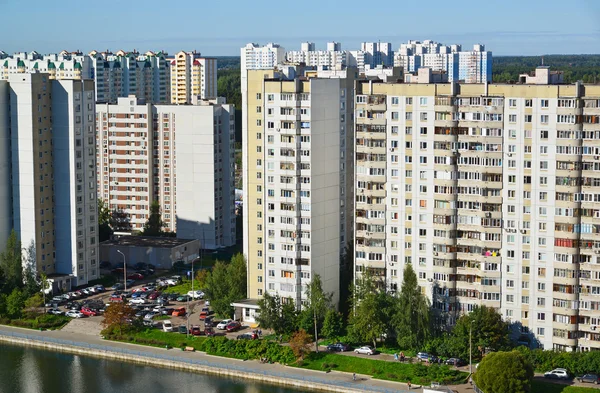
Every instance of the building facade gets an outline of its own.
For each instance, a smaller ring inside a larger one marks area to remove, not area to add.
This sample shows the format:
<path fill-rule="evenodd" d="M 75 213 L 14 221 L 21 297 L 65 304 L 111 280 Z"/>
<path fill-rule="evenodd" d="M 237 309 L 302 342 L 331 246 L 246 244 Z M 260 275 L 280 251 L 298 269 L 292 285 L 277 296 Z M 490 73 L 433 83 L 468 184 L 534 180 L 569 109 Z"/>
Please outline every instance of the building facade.
<path fill-rule="evenodd" d="M 382 65 L 385 67 L 394 65 L 394 53 L 391 43 L 377 42 L 361 42 L 361 50 L 365 55 L 365 64 L 373 68 Z"/>
<path fill-rule="evenodd" d="M 317 71 L 305 72 L 300 68 L 285 67 L 280 70 L 248 70 L 242 87 L 244 107 L 243 112 L 247 113 L 243 136 L 244 186 L 244 250 L 248 263 L 248 298 L 257 299 L 267 292 L 292 300 L 299 308 L 305 300 L 305 288 L 315 274 L 320 274 L 325 292 L 333 292 L 335 304 L 339 299 L 339 274 L 340 260 L 350 232 L 348 225 L 352 208 L 348 202 L 352 181 L 346 177 L 351 171 L 352 160 L 346 154 L 346 146 L 352 139 L 352 94 L 356 70 L 332 72 L 320 75 Z"/>
<path fill-rule="evenodd" d="M 468 83 L 480 83 L 491 82 L 492 78 L 492 52 L 486 51 L 484 45 L 476 44 L 471 51 L 463 51 L 461 45 L 451 45 L 447 46 L 430 40 L 421 41 L 410 41 L 401 45 L 399 50 L 394 54 L 394 65 L 403 67 L 406 72 L 416 72 L 421 68 L 429 68 L 433 71 L 445 71 L 448 75 L 448 82 L 461 81 Z"/>
<path fill-rule="evenodd" d="M 92 51 L 88 54 L 63 51 L 58 54 L 42 55 L 34 51 L 29 53 L 16 53 L 12 56 L 0 51 L 0 80 L 7 79 L 9 74 L 36 73 L 48 73 L 51 79 L 72 79 L 76 80 L 91 79 L 95 80 L 96 101 L 100 103 L 116 103 L 118 97 L 126 97 L 130 95 L 134 95 L 149 102 L 160 103 L 170 103 L 169 63 L 166 59 L 166 53 L 159 52 L 155 53 L 150 51 L 143 54 L 136 51 L 126 52 L 121 50 L 116 53 Z"/>
<path fill-rule="evenodd" d="M 223 99 L 198 102 L 194 105 L 156 105 L 144 103 L 133 96 L 119 99 L 117 105 L 97 104 L 97 131 L 98 195 L 108 204 L 109 208 L 123 213 L 127 223 L 122 229 L 141 230 L 148 219 L 152 202 L 159 201 L 165 231 L 176 232 L 179 238 L 200 239 L 203 248 L 226 247 L 235 244 L 235 210 L 233 165 L 235 120 L 232 106 L 225 104 Z"/>
<path fill-rule="evenodd" d="M 210 99 L 217 97 L 217 62 L 216 58 L 212 58 L 202 57 L 200 53 L 195 51 L 189 52 L 181 51 L 175 55 L 170 64 L 171 68 L 171 103 L 176 104 L 191 104 L 194 99 L 199 98 L 203 100 Z"/>
<path fill-rule="evenodd" d="M 443 84 L 359 83 L 356 91 L 355 194 L 355 275 L 368 270 L 385 280 L 390 290 L 399 291 L 404 267 L 411 263 L 417 274 L 420 285 L 441 317 L 451 324 L 461 315 L 481 304 L 495 308 L 513 325 L 514 333 L 541 347 L 565 350 L 600 350 L 599 318 L 600 302 L 600 227 L 599 180 L 594 169 L 599 165 L 600 89 L 596 86 L 547 84 L 552 78 L 547 69 L 538 69 L 536 77 L 522 80 L 533 84 L 499 85 L 447 83 Z"/>
<path fill-rule="evenodd" d="M 284 62 L 285 62 L 285 49 L 279 45 L 274 43 L 269 43 L 264 46 L 259 46 L 259 44 L 252 43 L 248 43 L 245 47 L 241 48 L 241 63 L 242 77 L 244 73 L 244 70 L 257 69 L 271 69 Z"/>
<path fill-rule="evenodd" d="M 99 277 L 98 262 L 98 249 L 94 128 L 95 116 L 94 84 L 92 80 L 55 80 L 47 73 L 11 74 L 1 83 L 3 123 L 3 141 L 7 142 L 7 129 L 10 137 L 9 161 L 3 157 L 2 178 L 6 180 L 8 171 L 13 182 L 3 186 L 2 198 L 3 216 L 7 215 L 6 208 L 10 208 L 10 225 L 16 232 L 25 249 L 33 245 L 37 271 L 56 276 L 66 276 L 67 286 L 83 285 Z M 3 224 L 3 241 L 7 227 Z"/>
<path fill-rule="evenodd" d="M 286 54 L 286 60 L 288 63 L 297 64 L 303 63 L 307 66 L 315 67 L 340 68 L 347 65 L 346 55 L 347 56 L 346 51 L 342 51 L 340 43 L 334 42 L 327 42 L 327 50 L 315 50 L 315 43 L 307 42 L 301 44 L 301 51 L 288 51 Z"/>

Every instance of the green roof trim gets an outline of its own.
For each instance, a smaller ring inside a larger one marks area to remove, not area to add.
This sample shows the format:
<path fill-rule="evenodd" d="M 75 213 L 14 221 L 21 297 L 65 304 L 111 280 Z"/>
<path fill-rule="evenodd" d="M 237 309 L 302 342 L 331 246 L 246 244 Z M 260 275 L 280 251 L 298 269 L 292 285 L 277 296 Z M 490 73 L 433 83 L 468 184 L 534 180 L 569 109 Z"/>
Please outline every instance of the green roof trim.
<path fill-rule="evenodd" d="M 82 68 L 82 66 L 79 62 L 75 62 L 74 67 L 74 69 L 79 70 L 83 69 Z"/>
<path fill-rule="evenodd" d="M 3 67 L 8 68 L 9 64 L 8 66 L 8 60 L 5 60 L 4 65 L 3 63 Z"/>
<path fill-rule="evenodd" d="M 25 67 L 25 65 L 24 61 L 20 60 L 19 60 L 17 64 L 17 67 Z"/>
<path fill-rule="evenodd" d="M 49 62 L 48 64 L 48 68 L 49 70 L 52 69 L 56 69 L 56 67 L 54 63 L 53 62 Z"/>
<path fill-rule="evenodd" d="M 60 67 L 59 65 L 59 70 L 64 70 L 64 62 L 61 62 Z"/>
<path fill-rule="evenodd" d="M 38 62 L 36 62 L 33 67 L 33 69 L 36 69 L 37 71 L 38 67 Z"/>

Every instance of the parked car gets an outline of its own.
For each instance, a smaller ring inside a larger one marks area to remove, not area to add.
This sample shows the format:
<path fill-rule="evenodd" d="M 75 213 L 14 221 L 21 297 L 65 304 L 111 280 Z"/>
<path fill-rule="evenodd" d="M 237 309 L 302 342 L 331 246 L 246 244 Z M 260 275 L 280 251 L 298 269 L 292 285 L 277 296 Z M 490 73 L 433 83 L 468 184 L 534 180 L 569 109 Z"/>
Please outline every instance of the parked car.
<path fill-rule="evenodd" d="M 166 332 L 173 332 L 173 326 L 171 321 L 170 320 L 167 320 L 163 321 L 163 331 Z"/>
<path fill-rule="evenodd" d="M 160 295 L 161 297 L 161 292 L 156 291 L 154 292 L 153 292 L 148 295 L 148 299 L 152 300 L 156 300 Z"/>
<path fill-rule="evenodd" d="M 170 301 L 176 301 L 176 300 L 180 295 L 181 294 L 171 293 L 169 294 L 163 295 Z"/>
<path fill-rule="evenodd" d="M 600 377 L 596 374 L 586 374 L 584 375 L 576 378 L 580 382 L 591 383 L 596 384 L 596 385 L 600 383 Z"/>
<path fill-rule="evenodd" d="M 102 285 L 97 285 L 93 288 L 95 288 L 96 293 L 100 293 L 105 291 L 106 290 L 104 286 Z"/>
<path fill-rule="evenodd" d="M 157 303 L 162 305 L 165 306 L 170 304 L 169 300 L 165 298 L 161 297 L 159 297 L 156 301 Z"/>
<path fill-rule="evenodd" d="M 204 322 L 205 326 L 210 327 L 212 327 L 213 323 L 213 316 L 209 316 L 211 315 L 204 317 Z"/>
<path fill-rule="evenodd" d="M 184 325 L 180 325 L 178 328 L 178 333 L 183 334 L 187 334 L 188 332 L 187 327 Z"/>
<path fill-rule="evenodd" d="M 216 335 L 216 333 L 213 329 L 212 327 L 205 327 L 204 334 L 209 337 Z"/>
<path fill-rule="evenodd" d="M 376 350 L 370 346 L 363 346 L 354 350 L 355 353 L 360 354 L 372 355 L 376 353 Z"/>
<path fill-rule="evenodd" d="M 237 336 L 237 340 L 253 340 L 258 338 L 258 336 L 256 334 L 252 333 L 244 333 Z"/>
<path fill-rule="evenodd" d="M 83 318 L 84 316 L 84 314 L 79 311 L 75 310 L 70 310 L 66 312 L 65 315 L 72 318 Z"/>
<path fill-rule="evenodd" d="M 134 284 L 135 282 L 135 280 L 133 279 L 130 279 L 126 280 L 127 287 L 128 286 L 130 286 Z"/>
<path fill-rule="evenodd" d="M 160 315 L 160 313 L 155 311 L 151 311 L 144 316 L 144 320 L 151 320 L 156 316 Z"/>
<path fill-rule="evenodd" d="M 118 283 L 114 284 L 111 288 L 111 290 L 120 290 L 124 289 L 124 285 L 121 283 Z"/>
<path fill-rule="evenodd" d="M 451 358 L 445 361 L 446 366 L 447 365 L 450 365 L 458 367 L 465 366 L 467 363 L 461 359 L 457 358 Z"/>
<path fill-rule="evenodd" d="M 431 358 L 433 356 L 425 352 L 420 352 L 418 353 L 417 353 L 416 357 L 418 361 L 423 362 L 429 361 Z"/>
<path fill-rule="evenodd" d="M 163 308 L 161 311 L 161 314 L 164 315 L 172 315 L 172 314 L 174 310 L 174 308 L 170 308 L 171 307 L 167 308 Z"/>
<path fill-rule="evenodd" d="M 172 315 L 173 316 L 184 316 L 186 315 L 186 311 L 185 307 L 181 307 L 173 310 Z"/>
<path fill-rule="evenodd" d="M 65 300 L 61 297 L 63 296 L 54 296 L 52 299 L 53 303 L 54 302 L 60 303 L 64 301 Z"/>
<path fill-rule="evenodd" d="M 229 324 L 234 321 L 230 319 L 224 319 L 218 324 L 217 324 L 216 328 L 220 330 L 226 330 L 228 324 Z"/>
<path fill-rule="evenodd" d="M 209 309 L 208 307 L 204 307 L 203 309 L 202 307 L 199 317 L 201 319 L 205 319 L 209 314 Z"/>
<path fill-rule="evenodd" d="M 184 302 L 189 301 L 193 299 L 191 296 L 185 295 L 179 295 L 175 300 L 179 302 Z"/>
<path fill-rule="evenodd" d="M 199 290 L 194 290 L 196 291 L 190 291 L 186 294 L 189 296 L 193 298 L 194 299 L 201 299 L 205 296 L 204 295 L 203 291 Z"/>
<path fill-rule="evenodd" d="M 84 307 L 82 308 L 81 309 L 81 313 L 85 315 L 86 316 L 95 316 L 99 314 L 97 312 L 93 310 L 88 307 Z"/>
<path fill-rule="evenodd" d="M 144 278 L 144 276 L 142 274 L 138 273 L 133 273 L 129 275 L 128 274 L 127 279 L 134 280 L 143 280 Z"/>
<path fill-rule="evenodd" d="M 569 376 L 567 370 L 563 368 L 557 368 L 555 369 L 545 373 L 544 376 L 545 378 L 554 379 L 560 379 L 565 380 L 569 378 Z"/>
<path fill-rule="evenodd" d="M 192 326 L 190 330 L 190 334 L 194 335 L 195 336 L 199 336 L 203 333 L 202 332 L 199 326 Z"/>
<path fill-rule="evenodd" d="M 131 304 L 144 304 L 146 302 L 145 299 L 141 298 L 137 297 L 139 298 L 133 298 L 128 302 Z"/>
<path fill-rule="evenodd" d="M 327 348 L 329 351 L 336 352 L 342 352 L 347 351 L 351 348 L 346 344 L 342 343 L 334 343 L 336 344 L 331 344 L 327 346 Z"/>
<path fill-rule="evenodd" d="M 138 310 L 140 311 L 136 312 L 135 316 L 139 318 L 141 318 L 145 316 L 149 311 L 145 310 Z"/>
<path fill-rule="evenodd" d="M 240 329 L 241 328 L 241 324 L 240 323 L 236 321 L 232 321 L 227 325 L 225 330 L 228 332 L 234 332 Z"/>
<path fill-rule="evenodd" d="M 55 315 L 63 315 L 63 311 L 57 308 L 52 308 L 47 310 L 47 313 Z"/>

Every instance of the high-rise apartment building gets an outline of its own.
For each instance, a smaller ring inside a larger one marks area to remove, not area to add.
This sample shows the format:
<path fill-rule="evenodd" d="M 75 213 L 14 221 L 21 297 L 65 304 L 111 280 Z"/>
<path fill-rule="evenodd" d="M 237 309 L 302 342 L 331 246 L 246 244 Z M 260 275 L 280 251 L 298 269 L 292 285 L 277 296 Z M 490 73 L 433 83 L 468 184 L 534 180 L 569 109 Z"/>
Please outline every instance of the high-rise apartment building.
<path fill-rule="evenodd" d="M 95 119 L 94 85 L 92 80 L 54 80 L 49 73 L 23 73 L 8 75 L 7 79 L 0 82 L 1 103 L 0 110 L 0 129 L 3 152 L 0 178 L 9 181 L 3 184 L 0 204 L 2 217 L 10 217 L 9 224 L 3 223 L 1 241 L 5 243 L 8 229 L 14 229 L 25 249 L 33 245 L 35 249 L 36 269 L 61 281 L 61 289 L 84 284 L 99 277 L 98 263 L 98 250 L 94 123 Z M 10 137 L 10 152 L 6 145 Z"/>
<path fill-rule="evenodd" d="M 392 43 L 374 42 L 361 42 L 361 52 L 365 53 L 365 64 L 370 66 L 370 69 L 381 65 L 386 66 L 394 66 L 394 52 L 392 49 Z"/>
<path fill-rule="evenodd" d="M 200 239 L 203 248 L 212 249 L 234 245 L 236 240 L 233 161 L 234 147 L 234 119 L 233 106 L 225 104 L 223 99 L 193 102 L 196 105 L 161 105 L 145 104 L 134 96 L 119 98 L 117 105 L 97 104 L 97 138 L 98 196 L 106 202 L 111 210 L 122 211 L 131 230 L 141 230 L 148 219 L 150 206 L 154 200 L 159 202 L 166 231 L 175 232 L 179 238 Z"/>
<path fill-rule="evenodd" d="M 0 80 L 7 79 L 9 74 L 36 73 L 48 73 L 51 79 L 73 79 L 77 80 L 90 79 L 95 79 L 96 101 L 102 103 L 116 103 L 118 97 L 126 97 L 131 94 L 149 102 L 160 103 L 170 103 L 169 64 L 166 58 L 166 53 L 147 52 L 143 55 L 134 50 L 133 52 L 118 51 L 117 53 L 92 51 L 88 54 L 63 51 L 58 54 L 42 55 L 34 51 L 29 53 L 17 53 L 11 56 L 0 51 Z"/>
<path fill-rule="evenodd" d="M 354 81 L 358 72 L 354 69 L 331 71 L 304 71 L 299 67 L 284 67 L 278 70 L 246 70 L 242 87 L 245 118 L 243 128 L 244 250 L 248 263 L 248 298 L 257 299 L 267 292 L 292 300 L 299 308 L 304 300 L 306 286 L 315 274 L 319 274 L 323 281 L 324 290 L 334 294 L 334 303 L 339 300 L 339 275 L 340 257 L 349 238 L 351 217 L 352 158 L 347 155 L 347 146 L 352 140 L 352 101 Z"/>
<path fill-rule="evenodd" d="M 368 270 L 385 279 L 390 290 L 400 290 L 404 266 L 412 263 L 424 292 L 432 299 L 433 308 L 450 323 L 479 304 L 493 307 L 515 326 L 516 332 L 545 348 L 591 350 L 600 350 L 600 242 L 596 234 L 600 228 L 600 179 L 594 170 L 600 165 L 600 90 L 597 86 L 550 84 L 562 80 L 546 68 L 537 68 L 535 76 L 523 76 L 520 84 L 436 84 L 422 79 L 416 84 L 360 82 L 356 90 L 355 193 L 355 274 Z"/>
<path fill-rule="evenodd" d="M 248 43 L 245 47 L 241 48 L 241 66 L 242 74 L 244 74 L 244 70 L 257 69 L 271 69 L 284 62 L 285 60 L 285 49 L 278 44 L 270 43 L 264 46 L 259 46 L 259 44 L 252 43 Z"/>
<path fill-rule="evenodd" d="M 191 104 L 193 100 L 198 98 L 203 100 L 217 97 L 217 62 L 216 58 L 203 57 L 200 53 L 195 51 L 191 52 L 181 51 L 175 55 L 170 64 L 171 68 L 171 103 L 178 104 Z"/>
<path fill-rule="evenodd" d="M 403 67 L 406 72 L 417 72 L 419 68 L 429 68 L 435 71 L 445 71 L 448 75 L 448 82 L 461 81 L 468 83 L 483 83 L 492 80 L 492 52 L 486 51 L 484 45 L 474 45 L 472 51 L 463 51 L 461 45 L 451 45 L 447 46 L 430 40 L 426 40 L 422 42 L 418 41 L 409 41 L 408 43 L 402 44 L 394 56 L 394 65 Z"/>
<path fill-rule="evenodd" d="M 307 42 L 301 44 L 301 51 L 288 51 L 286 54 L 286 60 L 288 63 L 297 64 L 303 63 L 307 66 L 313 67 L 340 68 L 348 63 L 346 59 L 347 52 L 341 50 L 341 44 L 336 42 L 327 42 L 327 50 L 315 50 L 315 43 Z"/>

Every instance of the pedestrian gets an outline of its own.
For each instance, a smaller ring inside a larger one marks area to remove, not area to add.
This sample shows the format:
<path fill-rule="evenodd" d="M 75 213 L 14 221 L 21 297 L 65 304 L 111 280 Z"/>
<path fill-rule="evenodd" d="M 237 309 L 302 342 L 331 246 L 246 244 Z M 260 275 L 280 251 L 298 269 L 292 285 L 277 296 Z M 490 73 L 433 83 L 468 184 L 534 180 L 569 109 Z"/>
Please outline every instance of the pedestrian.
<path fill-rule="evenodd" d="M 259 337 L 262 337 L 262 330 L 260 329 L 259 328 L 258 333 Z"/>
<path fill-rule="evenodd" d="M 397 361 L 398 361 L 398 354 L 396 353 L 394 353 L 394 360 Z"/>
<path fill-rule="evenodd" d="M 408 380 L 407 384 L 409 391 L 411 388 L 411 382 L 409 381 Z"/>
<path fill-rule="evenodd" d="M 356 373 L 353 373 L 353 381 L 356 381 Z"/>

